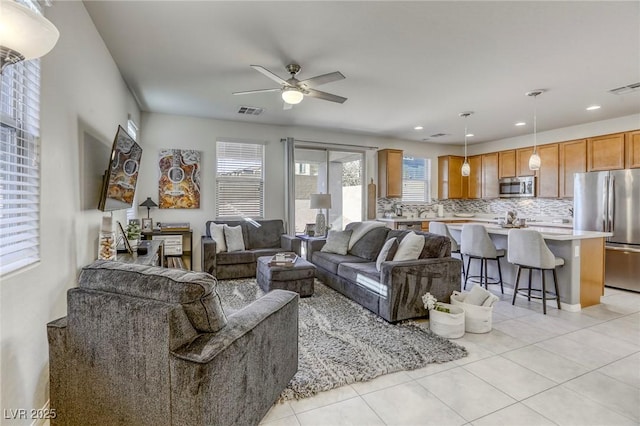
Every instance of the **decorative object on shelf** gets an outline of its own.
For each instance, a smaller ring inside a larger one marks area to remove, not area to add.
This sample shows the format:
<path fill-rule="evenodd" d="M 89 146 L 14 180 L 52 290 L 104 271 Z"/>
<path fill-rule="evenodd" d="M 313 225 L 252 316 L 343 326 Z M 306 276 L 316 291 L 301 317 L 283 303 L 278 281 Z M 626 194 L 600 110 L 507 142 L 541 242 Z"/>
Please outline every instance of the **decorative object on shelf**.
<path fill-rule="evenodd" d="M 460 112 L 459 116 L 465 118 L 464 139 L 464 160 L 463 164 L 461 168 L 461 176 L 470 176 L 470 166 L 468 162 L 467 153 L 467 139 L 468 135 L 467 120 L 468 117 L 473 114 L 473 111 Z"/>
<path fill-rule="evenodd" d="M 541 161 L 540 157 L 537 152 L 537 124 L 536 101 L 537 96 L 538 96 L 544 92 L 544 90 L 538 89 L 526 93 L 527 96 L 532 96 L 534 99 L 534 114 L 533 121 L 534 143 L 533 152 L 529 160 L 529 170 L 539 170 L 541 165 Z"/>
<path fill-rule="evenodd" d="M 313 223 L 309 224 L 306 224 L 304 232 L 305 235 L 312 237 L 315 235 L 315 224 Z"/>
<path fill-rule="evenodd" d="M 195 209 L 200 208 L 200 164 L 201 152 L 193 150 L 169 149 L 162 149 L 159 154 L 159 168 L 160 174 L 158 183 L 159 187 L 159 206 L 162 210 L 166 208 Z"/>
<path fill-rule="evenodd" d="M 117 253 L 116 234 L 113 230 L 112 223 L 112 219 L 110 216 L 102 217 L 102 221 L 99 238 L 98 253 L 98 260 L 116 260 Z"/>
<path fill-rule="evenodd" d="M 327 225 L 326 218 L 321 209 L 327 209 L 327 210 L 331 208 L 331 194 L 321 194 L 310 194 L 310 209 L 317 209 L 318 213 L 316 217 L 315 230 L 315 236 L 322 236 L 326 235 L 327 229 Z"/>
<path fill-rule="evenodd" d="M 152 232 L 153 230 L 153 220 L 150 218 L 142 218 L 142 232 Z"/>
<path fill-rule="evenodd" d="M 38 58 L 43 56 L 53 49 L 59 37 L 59 32 L 53 24 L 42 15 L 15 1 L 2 1 L 0 19 L 0 75 L 6 66 L 26 60 Z"/>
<path fill-rule="evenodd" d="M 139 243 L 141 236 L 141 232 L 140 221 L 137 219 L 131 219 L 127 225 L 126 230 L 126 238 L 130 247 L 131 251 L 136 252 L 138 248 Z"/>
<path fill-rule="evenodd" d="M 442 337 L 455 339 L 463 336 L 465 332 L 465 319 L 464 310 L 458 306 L 455 306 L 447 303 L 437 302 L 437 299 L 429 293 L 425 293 L 422 298 L 425 307 L 429 312 L 429 327 L 432 332 Z"/>
<path fill-rule="evenodd" d="M 139 206 L 148 208 L 147 209 L 147 218 L 150 218 L 150 209 L 154 207 L 158 207 L 158 206 L 150 197 L 146 197 L 148 198 L 142 203 Z"/>
<path fill-rule="evenodd" d="M 165 222 L 161 224 L 157 224 L 160 226 L 161 231 L 188 231 L 192 228 L 190 228 L 190 223 L 187 222 L 183 223 L 171 223 Z"/>

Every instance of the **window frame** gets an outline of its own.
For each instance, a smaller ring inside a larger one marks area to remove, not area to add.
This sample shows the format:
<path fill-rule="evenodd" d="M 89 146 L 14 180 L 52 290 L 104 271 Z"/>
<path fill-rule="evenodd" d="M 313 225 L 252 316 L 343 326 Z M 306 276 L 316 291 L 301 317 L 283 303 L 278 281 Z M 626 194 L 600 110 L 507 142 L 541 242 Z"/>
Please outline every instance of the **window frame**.
<path fill-rule="evenodd" d="M 403 154 L 402 171 L 402 181 L 403 195 L 401 200 L 403 204 L 411 205 L 420 204 L 431 203 L 433 199 L 431 188 L 431 158 L 424 156 L 413 155 L 407 153 Z M 424 174 L 424 179 L 417 179 L 409 177 L 406 177 L 405 166 L 405 160 L 423 160 L 425 169 Z M 417 182 L 415 181 L 424 182 L 424 196 L 423 200 L 417 200 L 413 199 L 409 200 L 405 199 L 405 189 L 408 182 Z"/>

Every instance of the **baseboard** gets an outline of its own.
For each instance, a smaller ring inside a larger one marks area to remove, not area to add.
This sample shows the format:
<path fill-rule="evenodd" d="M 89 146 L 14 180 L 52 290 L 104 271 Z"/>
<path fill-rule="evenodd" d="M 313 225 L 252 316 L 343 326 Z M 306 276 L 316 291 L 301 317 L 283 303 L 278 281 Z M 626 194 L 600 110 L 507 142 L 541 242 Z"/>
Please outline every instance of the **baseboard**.
<path fill-rule="evenodd" d="M 49 417 L 45 416 L 53 413 L 50 413 L 49 404 L 50 406 L 50 400 L 47 400 L 45 404 L 39 411 L 47 415 L 41 416 L 33 420 L 33 421 L 30 426 L 42 426 L 49 425 L 50 423 Z"/>
<path fill-rule="evenodd" d="M 580 312 L 581 310 L 581 304 L 569 304 L 562 302 L 561 303 L 561 309 L 570 312 Z M 552 305 L 555 306 L 557 305 Z"/>

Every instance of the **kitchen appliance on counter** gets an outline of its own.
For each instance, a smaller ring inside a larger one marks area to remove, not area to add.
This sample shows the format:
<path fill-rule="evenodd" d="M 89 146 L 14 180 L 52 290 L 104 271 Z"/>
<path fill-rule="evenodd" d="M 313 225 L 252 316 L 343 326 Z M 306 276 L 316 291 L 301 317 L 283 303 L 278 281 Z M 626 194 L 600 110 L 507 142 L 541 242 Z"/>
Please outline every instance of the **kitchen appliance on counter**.
<path fill-rule="evenodd" d="M 524 177 L 519 177 L 503 178 L 499 179 L 499 197 L 503 198 L 522 197 L 535 197 L 535 176 L 526 176 Z"/>
<path fill-rule="evenodd" d="M 606 240 L 605 277 L 605 285 L 640 292 L 640 169 L 627 169 L 614 171 L 579 173 L 575 174 L 574 181 L 574 230 L 583 230 L 609 232 L 614 234 Z"/>

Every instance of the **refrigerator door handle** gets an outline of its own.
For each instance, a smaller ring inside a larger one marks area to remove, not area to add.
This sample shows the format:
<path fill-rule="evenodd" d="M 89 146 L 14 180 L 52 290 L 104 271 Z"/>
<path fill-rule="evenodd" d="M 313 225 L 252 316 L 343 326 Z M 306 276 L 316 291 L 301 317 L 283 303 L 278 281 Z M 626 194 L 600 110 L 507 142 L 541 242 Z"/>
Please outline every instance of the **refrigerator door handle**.
<path fill-rule="evenodd" d="M 605 195 L 602 199 L 603 206 L 602 215 L 602 232 L 609 232 L 608 221 L 608 198 L 607 193 L 609 182 L 609 178 L 608 176 L 604 178 L 603 185 L 603 193 Z"/>
<path fill-rule="evenodd" d="M 614 188 L 615 190 L 615 177 L 612 175 L 609 182 L 608 203 L 608 212 L 609 232 L 614 232 L 614 226 L 615 224 L 614 219 L 615 193 Z"/>

